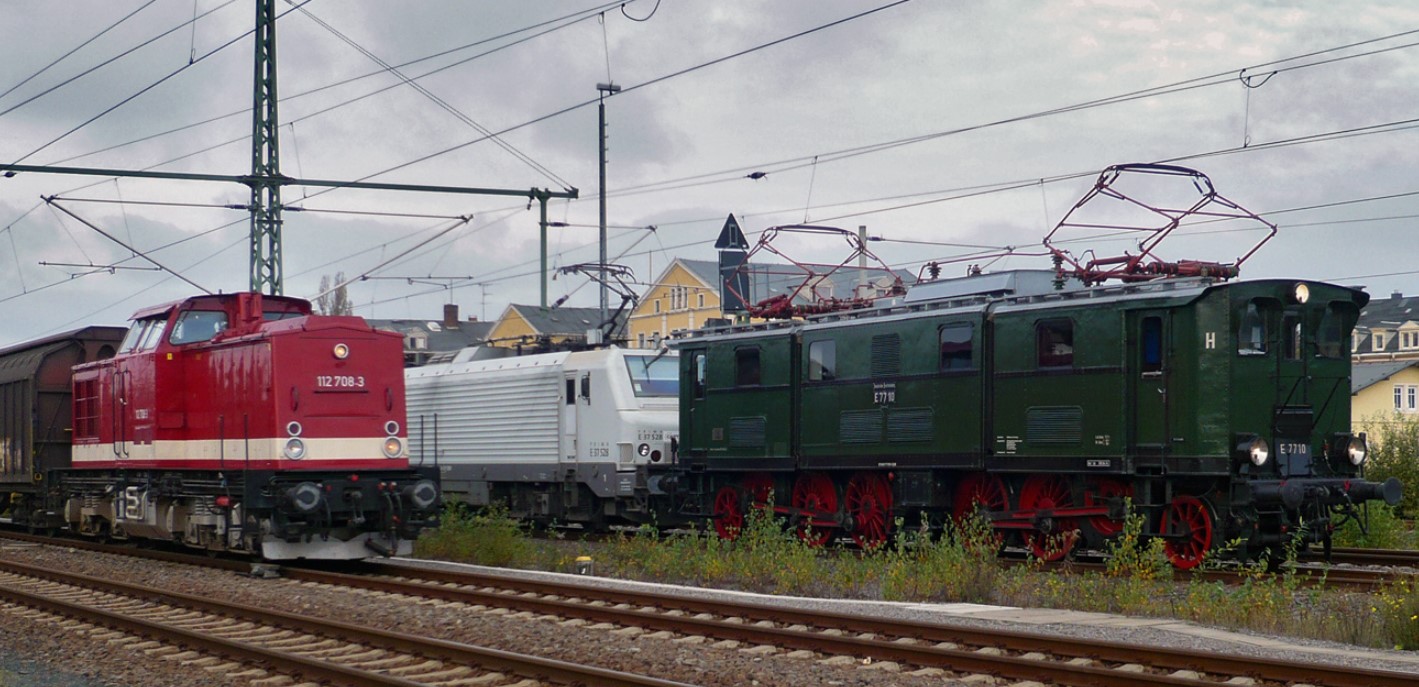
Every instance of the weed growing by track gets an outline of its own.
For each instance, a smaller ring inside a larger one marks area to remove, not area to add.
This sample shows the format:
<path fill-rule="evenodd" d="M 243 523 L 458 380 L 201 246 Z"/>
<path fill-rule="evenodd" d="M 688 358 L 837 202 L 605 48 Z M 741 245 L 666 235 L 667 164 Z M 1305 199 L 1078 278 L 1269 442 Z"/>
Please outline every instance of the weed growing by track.
<path fill-rule="evenodd" d="M 1176 618 L 1214 626 L 1316 638 L 1384 648 L 1419 649 L 1419 589 L 1411 582 L 1394 583 L 1371 595 L 1307 588 L 1287 560 L 1274 575 L 1264 560 L 1244 567 L 1242 584 L 1229 584 L 1186 573 L 1174 575 L 1159 539 L 1143 539 L 1144 517 L 1132 514 L 1109 547 L 1109 562 L 1102 571 L 1076 570 L 1067 575 L 1043 571 L 1038 561 L 1011 566 L 997 557 L 1001 542 L 984 522 L 973 518 L 959 527 L 947 522 L 944 533 L 900 528 L 893 544 L 871 552 L 812 548 L 802 543 L 793 531 L 761 510 L 750 511 L 738 540 L 727 541 L 702 531 L 663 532 L 649 525 L 601 543 L 535 539 L 500 508 L 477 513 L 455 507 L 445 513 L 442 526 L 418 539 L 416 556 L 511 567 L 571 572 L 579 555 L 593 556 L 596 575 L 803 596 L 927 602 L 961 602 L 1064 609 Z M 1203 570 L 1222 565 L 1208 561 Z"/>

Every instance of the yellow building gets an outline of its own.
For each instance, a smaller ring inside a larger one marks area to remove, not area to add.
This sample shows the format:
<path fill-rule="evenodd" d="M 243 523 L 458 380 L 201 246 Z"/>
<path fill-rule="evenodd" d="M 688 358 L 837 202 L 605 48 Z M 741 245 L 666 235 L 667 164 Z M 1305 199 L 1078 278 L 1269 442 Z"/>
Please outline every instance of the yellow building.
<path fill-rule="evenodd" d="M 673 332 L 698 328 L 704 325 L 707 319 L 724 317 L 720 309 L 720 296 L 717 284 L 718 267 L 716 262 L 677 258 L 655 279 L 627 320 L 627 346 L 637 348 L 658 348 L 661 341 Z"/>
<path fill-rule="evenodd" d="M 721 309 L 718 262 L 676 258 L 651 284 L 627 320 L 627 346 L 637 348 L 658 348 L 661 341 L 675 332 L 703 327 L 708 320 L 730 318 Z M 881 268 L 859 269 L 855 267 L 842 268 L 813 280 L 809 289 L 804 283 L 805 274 L 801 268 L 784 264 L 751 264 L 748 269 L 749 294 L 745 294 L 748 303 L 756 303 L 776 295 L 794 295 L 794 303 L 808 303 L 815 299 L 866 297 L 880 297 L 898 279 L 909 284 L 915 276 L 904 271 L 889 275 Z"/>
<path fill-rule="evenodd" d="M 1419 360 L 1405 360 L 1396 362 L 1355 363 L 1352 367 L 1352 424 L 1354 430 L 1375 434 L 1377 424 L 1392 420 L 1397 415 L 1405 419 L 1419 420 Z"/>
<path fill-rule="evenodd" d="M 544 308 L 540 306 L 509 304 L 487 335 L 487 345 L 509 348 L 534 348 L 569 342 L 585 343 L 588 330 L 599 329 L 599 308 L 557 307 Z M 613 339 L 619 338 L 619 328 L 611 334 Z M 619 320 L 624 323 L 624 313 Z"/>

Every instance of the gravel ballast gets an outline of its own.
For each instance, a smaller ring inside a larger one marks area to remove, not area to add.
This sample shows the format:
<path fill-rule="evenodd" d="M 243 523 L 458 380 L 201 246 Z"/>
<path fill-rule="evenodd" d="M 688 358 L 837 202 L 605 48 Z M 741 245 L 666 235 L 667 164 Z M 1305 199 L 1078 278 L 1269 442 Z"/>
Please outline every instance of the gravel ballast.
<path fill-rule="evenodd" d="M 775 685 L 934 685 L 953 684 L 942 677 L 895 672 L 892 665 L 831 665 L 816 659 L 791 658 L 782 650 L 767 655 L 747 652 L 748 646 L 730 648 L 564 625 L 555 622 L 482 613 L 460 604 L 419 603 L 403 598 L 301 584 L 283 579 L 262 579 L 194 567 L 59 548 L 0 543 L 0 559 L 64 568 L 75 572 L 190 594 L 260 605 L 289 612 L 643 674 L 708 686 Z M 753 595 L 754 601 L 796 608 L 818 608 L 969 626 L 1007 627 L 1041 633 L 1107 639 L 1144 645 L 1206 648 L 1223 652 L 1270 656 L 1284 660 L 1322 662 L 1419 673 L 1419 658 L 1411 652 L 1381 652 L 1318 642 L 1216 632 L 1185 623 L 1109 621 L 1098 614 L 1041 612 L 1024 625 L 985 617 L 1011 614 L 1004 608 L 855 602 Z M 233 683 L 222 676 L 59 631 L 56 626 L 0 611 L 0 685 L 7 687 L 81 686 L 230 687 Z M 651 585 L 580 576 L 585 583 L 646 588 Z M 711 596 L 737 593 L 679 587 L 682 593 Z M 517 577 L 556 575 L 516 570 Z M 1063 616 L 1079 622 L 1050 622 Z M 417 561 L 416 565 L 451 565 Z"/>

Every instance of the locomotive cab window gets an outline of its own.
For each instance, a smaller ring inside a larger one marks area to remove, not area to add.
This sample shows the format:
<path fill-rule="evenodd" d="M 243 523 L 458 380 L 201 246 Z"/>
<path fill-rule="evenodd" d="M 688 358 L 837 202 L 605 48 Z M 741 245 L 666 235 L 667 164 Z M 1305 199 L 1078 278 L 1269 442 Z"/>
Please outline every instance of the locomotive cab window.
<path fill-rule="evenodd" d="M 169 338 L 169 342 L 174 345 L 181 345 L 202 342 L 210 340 L 227 327 L 227 317 L 225 312 L 219 311 L 202 311 L 193 310 L 182 313 Z"/>
<path fill-rule="evenodd" d="M 968 323 L 944 325 L 940 330 L 939 349 L 940 370 L 943 371 L 973 369 L 972 347 L 973 325 Z"/>
<path fill-rule="evenodd" d="M 1344 331 L 1352 326 L 1356 316 L 1351 312 L 1342 311 L 1340 304 L 1333 304 L 1324 311 L 1316 333 L 1316 355 L 1323 358 L 1334 359 L 1342 359 L 1348 356 L 1344 346 L 1345 340 Z"/>
<path fill-rule="evenodd" d="M 653 356 L 645 355 L 629 355 L 625 357 L 625 362 L 635 396 L 640 397 L 676 397 L 679 391 L 678 362 L 675 358 L 660 355 Z"/>
<path fill-rule="evenodd" d="M 1051 367 L 1070 367 L 1074 363 L 1073 321 L 1060 319 L 1062 320 L 1047 320 L 1037 323 L 1037 365 L 1042 368 Z"/>
<path fill-rule="evenodd" d="M 1237 334 L 1237 347 L 1238 354 L 1248 356 L 1259 356 L 1267 354 L 1267 324 L 1264 309 L 1258 306 L 1256 301 L 1247 302 L 1246 307 L 1240 318 Z"/>
<path fill-rule="evenodd" d="M 125 353 L 137 350 L 144 337 L 148 329 L 156 324 L 161 327 L 161 320 L 147 319 L 146 320 L 136 321 L 128 331 L 120 345 L 119 351 Z"/>
<path fill-rule="evenodd" d="M 1302 359 L 1304 340 L 1302 321 L 1299 314 L 1289 313 L 1284 316 L 1282 321 L 1283 349 L 1283 354 L 1286 360 L 1298 360 Z"/>
<path fill-rule="evenodd" d="M 735 350 L 736 367 L 735 372 L 735 386 L 756 386 L 761 384 L 760 351 L 758 347 L 742 347 Z"/>
<path fill-rule="evenodd" d="M 142 351 L 149 351 L 155 349 L 160 341 L 166 324 L 165 320 L 156 318 L 151 321 L 149 326 L 145 328 L 141 340 L 138 345 L 137 350 Z"/>
<path fill-rule="evenodd" d="M 809 355 L 808 380 L 813 381 L 830 381 L 836 379 L 836 370 L 835 341 L 827 340 L 809 343 Z"/>

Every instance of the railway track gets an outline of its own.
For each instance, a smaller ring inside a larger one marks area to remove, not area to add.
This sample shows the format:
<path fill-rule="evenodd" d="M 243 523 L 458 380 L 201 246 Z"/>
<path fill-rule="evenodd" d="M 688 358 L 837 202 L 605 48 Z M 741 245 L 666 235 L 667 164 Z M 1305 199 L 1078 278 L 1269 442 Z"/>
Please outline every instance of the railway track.
<path fill-rule="evenodd" d="M 1338 564 L 1419 568 L 1419 551 L 1409 551 L 1382 549 L 1354 548 L 1337 548 L 1333 550 L 1331 560 L 1332 564 Z M 1302 558 L 1308 561 L 1319 561 L 1322 557 L 1318 554 L 1308 554 Z"/>
<path fill-rule="evenodd" d="M 714 601 L 680 595 L 604 589 L 575 583 L 538 581 L 499 575 L 429 570 L 388 563 L 367 564 L 371 575 L 353 575 L 303 569 L 284 570 L 288 578 L 308 582 L 464 603 L 476 609 L 494 607 L 535 614 L 574 618 L 613 627 L 745 643 L 777 650 L 807 651 L 844 657 L 854 661 L 891 661 L 906 666 L 994 676 L 1017 680 L 1042 680 L 1061 685 L 1133 685 L 1306 684 L 1330 687 L 1392 687 L 1414 685 L 1414 674 L 1328 666 L 1258 658 L 995 630 L 974 629 L 826 612 L 797 610 L 753 603 Z"/>
<path fill-rule="evenodd" d="M 66 632 L 83 633 L 95 641 L 117 644 L 259 685 L 289 683 L 280 676 L 297 676 L 303 680 L 358 687 L 472 686 L 597 685 L 608 687 L 684 687 L 684 683 L 445 641 L 422 638 L 189 595 L 0 560 L 0 595 L 5 611 L 26 614 L 37 622 L 52 622 Z"/>
<path fill-rule="evenodd" d="M 1346 668 L 1113 643 L 872 618 L 848 614 L 818 613 L 750 603 L 710 601 L 683 596 L 607 590 L 576 583 L 556 583 L 495 575 L 437 571 L 390 563 L 367 563 L 361 575 L 298 567 L 281 568 L 281 576 L 297 582 L 463 605 L 474 611 L 523 615 L 632 636 L 642 635 L 734 647 L 765 654 L 789 652 L 791 657 L 850 663 L 892 662 L 911 672 L 940 670 L 945 675 L 981 674 L 1016 680 L 1037 680 L 1062 685 L 1130 685 L 1305 684 L 1341 687 L 1357 685 L 1414 685 L 1414 674 Z M 250 563 L 198 558 L 181 554 L 141 551 L 142 555 L 245 572 Z"/>

